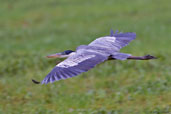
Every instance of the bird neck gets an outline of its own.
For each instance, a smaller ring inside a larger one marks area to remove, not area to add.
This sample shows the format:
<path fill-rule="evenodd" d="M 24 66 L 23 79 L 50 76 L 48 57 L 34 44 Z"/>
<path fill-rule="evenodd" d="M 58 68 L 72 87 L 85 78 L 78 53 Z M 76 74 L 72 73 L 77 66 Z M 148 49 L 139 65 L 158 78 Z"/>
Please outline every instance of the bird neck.
<path fill-rule="evenodd" d="M 76 52 L 71 52 L 70 54 L 66 54 L 61 56 L 60 58 L 67 58 L 76 54 Z"/>

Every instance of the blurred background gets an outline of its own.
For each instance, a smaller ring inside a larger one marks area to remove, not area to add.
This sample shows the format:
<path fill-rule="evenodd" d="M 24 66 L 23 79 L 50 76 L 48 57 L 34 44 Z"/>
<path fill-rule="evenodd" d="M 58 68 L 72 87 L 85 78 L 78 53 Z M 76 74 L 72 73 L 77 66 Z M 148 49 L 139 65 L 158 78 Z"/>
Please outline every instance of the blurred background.
<path fill-rule="evenodd" d="M 5 114 L 17 114 L 21 113 L 32 114 L 65 114 L 69 113 L 74 114 L 129 114 L 152 113 L 154 114 L 171 113 L 171 59 L 171 13 L 170 0 L 131 0 L 127 1 L 123 0 L 40 0 L 0 0 L 0 113 Z M 88 72 L 76 77 L 46 85 L 36 85 L 32 83 L 31 79 L 42 80 L 51 69 L 59 62 L 64 59 L 46 59 L 45 56 L 49 54 L 63 51 L 69 49 L 75 50 L 76 47 L 82 44 L 87 44 L 99 37 L 109 35 L 110 28 L 124 32 L 135 32 L 137 36 L 136 40 L 132 41 L 129 46 L 125 47 L 120 51 L 127 53 L 132 53 L 133 55 L 140 56 L 150 54 L 158 57 L 158 60 L 142 61 L 109 61 L 101 64 Z"/>

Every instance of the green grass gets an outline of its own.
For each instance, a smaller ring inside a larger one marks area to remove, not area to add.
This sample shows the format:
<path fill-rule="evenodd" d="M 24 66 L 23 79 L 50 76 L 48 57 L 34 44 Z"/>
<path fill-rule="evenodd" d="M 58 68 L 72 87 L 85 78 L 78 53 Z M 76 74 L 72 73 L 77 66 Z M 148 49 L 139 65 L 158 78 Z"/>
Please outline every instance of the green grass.
<path fill-rule="evenodd" d="M 171 9 L 171 0 L 131 0 L 127 1 L 123 0 L 69 0 L 32 0 L 28 1 L 22 0 L 0 0 L 0 113 L 5 114 L 18 114 L 20 113 L 27 114 L 93 114 L 166 114 L 171 113 L 171 50 L 171 17 L 170 13 Z M 46 59 L 45 56 L 52 53 L 59 52 L 69 49 L 74 49 L 80 45 L 89 43 L 98 37 L 108 35 L 111 28 L 115 30 L 126 32 L 137 32 L 137 39 L 133 41 L 130 45 L 120 51 L 127 53 L 131 53 L 138 56 L 148 54 L 157 56 L 160 59 L 148 61 L 108 61 L 99 65 L 93 69 L 76 77 L 46 85 L 36 85 L 31 82 L 31 79 L 42 80 L 51 69 L 55 66 L 56 62 L 62 61 L 62 59 Z"/>

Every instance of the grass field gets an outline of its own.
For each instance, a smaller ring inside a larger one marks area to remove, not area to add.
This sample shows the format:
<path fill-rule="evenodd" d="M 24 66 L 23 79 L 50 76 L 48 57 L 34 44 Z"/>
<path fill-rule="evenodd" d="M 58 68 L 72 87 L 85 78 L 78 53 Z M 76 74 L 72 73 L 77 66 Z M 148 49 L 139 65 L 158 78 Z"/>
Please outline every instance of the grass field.
<path fill-rule="evenodd" d="M 14 0 L 0 0 L 0 114 L 171 114 L 171 26 L 171 0 L 131 0 L 127 1 L 123 0 L 42 0 Z M 111 28 L 117 30 L 124 32 L 136 32 L 137 38 L 126 47 L 120 51 L 139 56 L 149 54 L 157 56 L 160 59 L 148 61 L 108 61 L 99 65 L 93 69 L 76 77 L 46 85 L 36 85 L 31 82 L 31 79 L 42 80 L 50 70 L 54 67 L 56 63 L 62 61 L 62 59 L 46 59 L 45 56 L 49 54 L 63 51 L 67 49 L 75 50 L 76 47 L 82 44 L 87 44 L 98 37 L 108 35 Z"/>

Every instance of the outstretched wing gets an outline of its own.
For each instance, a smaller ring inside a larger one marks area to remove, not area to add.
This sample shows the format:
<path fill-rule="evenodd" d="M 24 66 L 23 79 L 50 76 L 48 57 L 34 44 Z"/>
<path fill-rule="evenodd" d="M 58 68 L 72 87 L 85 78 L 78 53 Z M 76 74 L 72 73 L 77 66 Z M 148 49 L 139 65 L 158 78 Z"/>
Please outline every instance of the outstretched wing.
<path fill-rule="evenodd" d="M 133 40 L 136 38 L 136 34 L 134 33 L 129 32 L 127 33 L 117 33 L 118 31 L 115 32 L 115 33 L 114 35 L 112 30 L 111 33 L 111 35 L 109 36 L 101 37 L 95 40 L 88 45 L 91 46 L 95 46 L 109 48 L 115 51 L 119 51 L 119 50 L 127 45 Z"/>
<path fill-rule="evenodd" d="M 52 83 L 55 81 L 59 81 L 58 80 L 70 78 L 78 75 L 89 70 L 95 66 L 96 65 L 108 59 L 108 57 L 97 53 L 87 52 L 89 51 L 85 51 L 81 50 L 84 52 L 80 53 L 77 53 L 74 55 L 68 58 L 54 67 L 52 71 L 47 75 L 41 83 L 43 84 Z"/>
<path fill-rule="evenodd" d="M 119 50 L 124 47 L 128 45 L 130 42 L 136 38 L 136 34 L 132 32 L 124 33 L 117 33 L 117 32 L 113 35 L 116 39 L 115 42 L 115 46 L 118 47 Z"/>

